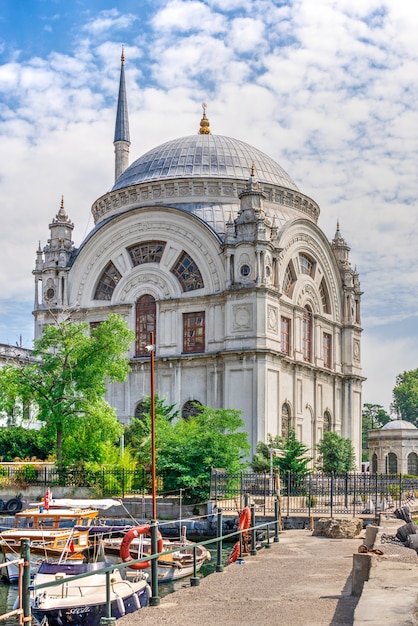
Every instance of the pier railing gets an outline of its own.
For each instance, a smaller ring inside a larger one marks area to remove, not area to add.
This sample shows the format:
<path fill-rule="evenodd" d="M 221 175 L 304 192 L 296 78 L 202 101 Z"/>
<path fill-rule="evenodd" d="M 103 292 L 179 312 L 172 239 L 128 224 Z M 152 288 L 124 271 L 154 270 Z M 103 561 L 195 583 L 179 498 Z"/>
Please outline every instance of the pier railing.
<path fill-rule="evenodd" d="M 216 546 L 216 566 L 214 572 L 222 572 L 229 561 L 224 562 L 223 551 L 223 545 L 239 542 L 239 550 L 237 554 L 237 560 L 242 561 L 246 558 L 254 555 L 262 548 L 271 548 L 271 544 L 279 541 L 279 532 L 280 516 L 278 504 L 276 502 L 274 520 L 263 520 L 260 524 L 256 520 L 256 511 L 254 505 L 250 505 L 251 517 L 250 527 L 223 534 L 223 514 L 220 508 L 217 512 L 217 537 L 208 540 L 193 544 L 193 573 L 190 577 L 190 586 L 196 586 L 200 584 L 197 565 L 197 551 L 199 546 Z M 150 523 L 152 554 L 133 560 L 128 563 L 115 564 L 87 573 L 65 577 L 66 584 L 94 575 L 105 574 L 106 578 L 106 616 L 101 620 L 102 626 L 108 626 L 113 623 L 114 619 L 111 614 L 111 603 L 110 599 L 111 591 L 111 574 L 116 570 L 125 570 L 134 565 L 147 561 L 151 561 L 151 583 L 152 595 L 150 599 L 150 606 L 156 606 L 160 603 L 158 576 L 158 559 L 166 557 L 175 552 L 185 550 L 190 551 L 190 543 L 157 553 L 158 522 Z M 23 586 L 23 605 L 29 607 L 29 617 L 24 620 L 30 620 L 30 594 L 37 591 L 63 584 L 62 579 L 36 585 L 29 585 L 27 581 Z M 30 560 L 29 553 L 25 559 Z"/>

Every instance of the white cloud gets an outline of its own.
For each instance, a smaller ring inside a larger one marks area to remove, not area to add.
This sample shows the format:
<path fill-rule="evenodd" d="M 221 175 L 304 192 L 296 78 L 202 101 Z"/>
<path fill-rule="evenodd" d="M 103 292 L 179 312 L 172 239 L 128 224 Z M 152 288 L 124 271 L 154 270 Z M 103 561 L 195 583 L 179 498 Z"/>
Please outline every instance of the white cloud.
<path fill-rule="evenodd" d="M 110 9 L 112 10 L 103 11 L 95 18 L 91 20 L 84 26 L 82 30 L 87 32 L 93 36 L 99 36 L 115 30 L 122 30 L 130 28 L 134 22 L 136 22 L 138 18 L 133 14 L 121 14 L 119 10 L 115 9 Z"/>
<path fill-rule="evenodd" d="M 213 13 L 207 5 L 199 1 L 194 1 L 170 0 L 162 10 L 156 13 L 153 19 L 153 24 L 156 29 L 160 30 L 164 33 L 184 33 L 196 31 L 203 31 L 210 34 L 225 32 L 225 25 L 224 18 L 219 14 Z"/>

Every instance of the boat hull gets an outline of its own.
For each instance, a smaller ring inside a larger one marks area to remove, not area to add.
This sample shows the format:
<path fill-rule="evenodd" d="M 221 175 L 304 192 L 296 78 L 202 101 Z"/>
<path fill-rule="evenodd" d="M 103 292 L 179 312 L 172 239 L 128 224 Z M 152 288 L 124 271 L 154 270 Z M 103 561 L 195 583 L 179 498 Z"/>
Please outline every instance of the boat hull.
<path fill-rule="evenodd" d="M 54 606 L 47 608 L 32 607 L 32 614 L 40 626 L 100 626 L 101 617 L 107 617 L 105 602 L 92 602 L 91 604 L 84 602 L 78 606 Z M 118 619 L 128 614 L 133 613 L 143 607 L 148 605 L 151 592 L 150 588 L 147 584 L 144 588 L 127 597 L 111 601 L 111 617 Z"/>

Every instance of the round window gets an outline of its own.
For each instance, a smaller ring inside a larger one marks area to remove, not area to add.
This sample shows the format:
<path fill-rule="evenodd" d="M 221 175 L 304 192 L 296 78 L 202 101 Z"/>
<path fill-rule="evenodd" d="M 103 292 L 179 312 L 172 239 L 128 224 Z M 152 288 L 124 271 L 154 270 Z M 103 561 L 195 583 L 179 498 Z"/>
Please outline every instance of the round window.
<path fill-rule="evenodd" d="M 51 299 L 53 298 L 55 294 L 55 290 L 52 288 L 48 288 L 46 292 L 46 298 L 50 300 Z"/>
<path fill-rule="evenodd" d="M 241 266 L 240 271 L 240 272 L 243 277 L 247 277 L 250 275 L 251 271 L 251 269 L 249 265 L 245 264 Z"/>

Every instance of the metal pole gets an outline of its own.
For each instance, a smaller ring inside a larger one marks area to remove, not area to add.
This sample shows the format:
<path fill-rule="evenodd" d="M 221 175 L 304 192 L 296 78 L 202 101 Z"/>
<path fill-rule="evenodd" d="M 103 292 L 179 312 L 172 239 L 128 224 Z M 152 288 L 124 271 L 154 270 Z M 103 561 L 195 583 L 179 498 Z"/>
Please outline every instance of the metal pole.
<path fill-rule="evenodd" d="M 275 523 L 274 527 L 275 531 L 274 538 L 274 542 L 279 542 L 279 502 L 277 498 L 274 503 L 274 507 Z"/>
<path fill-rule="evenodd" d="M 157 520 L 156 493 L 156 458 L 155 435 L 155 386 L 154 381 L 155 359 L 155 355 L 154 332 L 150 332 L 150 340 L 151 344 L 150 348 L 151 354 L 151 423 L 152 467 L 152 519 Z"/>
<path fill-rule="evenodd" d="M 251 534 L 251 549 L 250 554 L 254 556 L 255 555 L 257 554 L 256 545 L 256 531 L 254 527 L 255 527 L 255 505 L 251 503 L 251 525 L 252 529 Z"/>
<path fill-rule="evenodd" d="M 199 586 L 200 584 L 200 579 L 197 575 L 197 547 L 195 544 L 193 547 L 193 575 L 190 580 L 191 586 Z"/>
<path fill-rule="evenodd" d="M 23 538 L 21 541 L 20 552 L 21 557 L 24 561 L 23 565 L 22 584 L 22 595 L 23 621 L 26 622 L 30 622 L 31 620 L 30 591 L 29 593 L 30 579 L 30 540 L 27 538 Z"/>
<path fill-rule="evenodd" d="M 217 545 L 217 559 L 216 572 L 222 572 L 224 569 L 222 562 L 222 538 L 223 532 L 222 523 L 223 525 L 222 516 L 222 509 L 218 509 L 217 518 L 217 536 L 218 540 Z"/>

